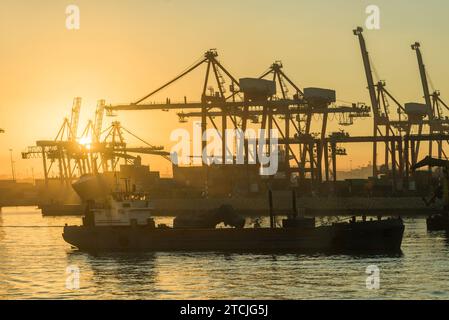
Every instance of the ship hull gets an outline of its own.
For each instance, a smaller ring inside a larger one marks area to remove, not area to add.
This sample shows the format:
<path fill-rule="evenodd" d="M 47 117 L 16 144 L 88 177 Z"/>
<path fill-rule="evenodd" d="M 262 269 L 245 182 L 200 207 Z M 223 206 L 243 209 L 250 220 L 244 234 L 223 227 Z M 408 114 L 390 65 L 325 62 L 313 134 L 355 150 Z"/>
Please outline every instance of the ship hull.
<path fill-rule="evenodd" d="M 371 222 L 328 226 L 306 229 L 285 228 L 277 229 L 160 229 L 145 227 L 74 227 L 68 226 L 64 228 L 63 236 L 66 242 L 83 251 L 155 251 L 159 252 L 182 251 L 232 251 L 236 252 L 271 251 L 350 253 L 400 253 L 404 228 L 402 221 L 396 220 L 386 220 L 381 222 Z"/>

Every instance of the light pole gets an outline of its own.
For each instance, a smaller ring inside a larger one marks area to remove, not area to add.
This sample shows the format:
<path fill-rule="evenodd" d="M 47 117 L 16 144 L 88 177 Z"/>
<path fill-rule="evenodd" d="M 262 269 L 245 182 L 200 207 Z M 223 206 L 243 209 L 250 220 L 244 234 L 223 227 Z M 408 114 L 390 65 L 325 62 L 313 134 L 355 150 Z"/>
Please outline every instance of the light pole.
<path fill-rule="evenodd" d="M 350 176 L 352 180 L 353 177 L 352 160 L 350 160 Z"/>
<path fill-rule="evenodd" d="M 9 149 L 10 153 L 11 168 L 12 174 L 12 178 L 14 182 L 16 181 L 15 172 L 14 166 L 13 155 L 13 149 Z"/>

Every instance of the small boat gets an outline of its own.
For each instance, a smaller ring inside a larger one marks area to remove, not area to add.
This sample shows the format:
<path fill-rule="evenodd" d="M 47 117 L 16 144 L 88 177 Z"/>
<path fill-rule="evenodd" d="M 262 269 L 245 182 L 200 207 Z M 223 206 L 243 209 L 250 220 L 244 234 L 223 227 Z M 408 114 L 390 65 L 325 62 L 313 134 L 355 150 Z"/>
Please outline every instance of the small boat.
<path fill-rule="evenodd" d="M 436 187 L 433 195 L 430 200 L 422 199 L 428 207 L 436 202 L 437 199 L 441 199 L 443 202 L 443 213 L 429 216 L 426 221 L 428 231 L 449 231 L 449 161 L 447 160 L 433 158 L 428 156 L 421 161 L 415 164 L 411 169 L 414 171 L 424 167 L 435 167 L 442 168 L 443 172 L 443 178 L 442 184 Z"/>
<path fill-rule="evenodd" d="M 426 223 L 427 221 L 427 227 L 428 231 L 448 231 L 449 229 L 449 217 L 448 215 L 438 214 L 439 215 L 434 215 L 427 218 Z"/>
<path fill-rule="evenodd" d="M 198 251 L 225 251 L 242 252 L 265 251 L 275 252 L 286 251 L 296 252 L 377 254 L 382 253 L 400 253 L 404 229 L 403 219 L 381 219 L 369 221 L 365 219 L 359 221 L 354 217 L 349 222 L 332 224 L 327 226 L 316 226 L 315 219 L 299 216 L 295 213 L 290 217 L 282 221 L 282 226 L 278 227 L 273 213 L 272 196 L 270 191 L 270 228 L 263 228 L 259 226 L 245 227 L 244 221 L 228 206 L 223 206 L 214 210 L 206 217 L 197 217 L 191 220 L 184 218 L 175 219 L 174 227 L 163 225 L 156 226 L 152 215 L 153 207 L 148 196 L 144 194 L 116 192 L 110 195 L 102 202 L 89 202 L 82 226 L 64 226 L 63 237 L 65 241 L 80 250 L 90 252 L 113 251 Z M 217 228 L 217 224 L 223 224 L 228 227 Z"/>

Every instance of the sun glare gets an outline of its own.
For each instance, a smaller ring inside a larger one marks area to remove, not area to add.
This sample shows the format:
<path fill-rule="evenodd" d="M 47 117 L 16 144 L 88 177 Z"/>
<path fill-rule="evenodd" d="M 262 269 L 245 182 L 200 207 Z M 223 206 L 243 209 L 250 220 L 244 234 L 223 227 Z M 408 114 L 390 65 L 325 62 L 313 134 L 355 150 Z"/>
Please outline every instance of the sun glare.
<path fill-rule="evenodd" d="M 81 137 L 83 138 L 78 139 L 78 143 L 87 148 L 87 149 L 91 149 L 92 142 L 92 138 L 90 137 Z"/>

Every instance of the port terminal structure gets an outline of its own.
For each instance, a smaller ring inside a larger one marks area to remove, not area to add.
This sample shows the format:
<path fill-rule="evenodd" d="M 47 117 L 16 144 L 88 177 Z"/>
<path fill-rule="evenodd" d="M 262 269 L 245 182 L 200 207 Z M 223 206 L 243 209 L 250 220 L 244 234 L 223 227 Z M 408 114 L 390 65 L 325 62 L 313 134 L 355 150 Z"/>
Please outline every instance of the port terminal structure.
<path fill-rule="evenodd" d="M 410 169 L 418 160 L 424 145 L 428 146 L 427 154 L 432 157 L 436 152 L 439 158 L 447 158 L 445 147 L 449 140 L 449 120 L 445 114 L 449 109 L 438 90 L 431 92 L 419 42 L 411 46 L 417 56 L 420 77 L 422 82 L 424 103 L 414 102 L 402 103 L 392 95 L 384 80 L 375 81 L 372 62 L 369 55 L 362 27 L 352 31 L 359 41 L 371 106 L 361 103 L 339 104 L 334 90 L 321 88 L 302 88 L 289 77 L 281 61 L 273 62 L 266 71 L 256 78 L 237 78 L 219 61 L 217 50 L 211 49 L 189 68 L 178 76 L 133 103 L 117 105 L 106 105 L 105 101 L 99 101 L 94 121 L 90 121 L 81 136 L 92 137 L 91 145 L 81 144 L 77 135 L 80 99 L 75 99 L 71 117 L 66 119 L 56 138 L 50 141 L 40 141 L 23 153 L 23 158 L 42 157 L 46 181 L 50 180 L 49 173 L 56 166 L 60 181 L 69 184 L 83 174 L 114 171 L 121 160 L 128 162 L 139 161 L 137 154 L 148 154 L 159 155 L 169 159 L 169 153 L 139 138 L 146 146 L 139 148 L 129 148 L 122 134 L 134 134 L 115 121 L 109 129 L 102 130 L 103 115 L 113 116 L 122 111 L 176 111 L 180 122 L 185 123 L 192 119 L 200 119 L 202 133 L 206 134 L 208 128 L 215 128 L 223 137 L 227 129 L 240 129 L 244 131 L 248 128 L 278 130 L 281 154 L 280 174 L 287 184 L 308 185 L 309 189 L 318 191 L 324 183 L 328 194 L 337 182 L 337 158 L 348 154 L 344 145 L 356 143 L 372 145 L 372 179 L 377 180 L 386 177 L 393 183 L 393 190 L 407 189 L 414 174 Z M 150 100 L 163 90 L 201 67 L 206 69 L 201 86 L 201 96 L 195 101 L 171 102 L 171 98 L 160 104 Z M 337 118 L 339 125 L 348 128 L 359 118 L 372 118 L 373 130 L 369 135 L 353 136 L 346 131 L 328 132 L 329 124 Z M 229 152 L 223 152 L 223 166 L 235 166 L 229 163 Z M 245 144 L 245 157 L 248 157 L 248 140 Z M 207 142 L 202 140 L 202 148 L 206 148 Z M 226 150 L 225 138 L 221 149 Z M 432 173 L 429 166 L 427 174 Z"/>
<path fill-rule="evenodd" d="M 204 54 L 203 58 L 186 71 L 131 105 L 118 105 L 105 107 L 110 112 L 137 110 L 173 110 L 178 112 L 180 122 L 185 122 L 192 118 L 201 118 L 202 135 L 207 134 L 207 127 L 212 126 L 224 137 L 227 129 L 241 129 L 244 133 L 248 127 L 267 130 L 278 129 L 280 148 L 283 152 L 281 161 L 283 174 L 288 179 L 293 175 L 300 180 L 306 179 L 313 184 L 325 180 L 336 180 L 336 156 L 346 154 L 345 150 L 339 147 L 337 141 L 326 137 L 330 114 L 339 119 L 341 125 L 350 126 L 356 117 L 369 117 L 370 108 L 362 104 L 336 105 L 336 91 L 319 88 L 308 88 L 302 89 L 287 76 L 280 61 L 276 61 L 258 78 L 242 78 L 238 80 L 218 61 L 218 54 L 216 50 L 210 50 Z M 153 96 L 203 65 L 207 65 L 200 101 L 173 103 L 168 98 L 165 104 L 145 103 Z M 314 116 L 319 116 L 321 122 L 318 134 L 311 131 Z M 228 155 L 224 152 L 222 163 L 229 165 Z M 248 141 L 245 140 L 245 157 L 248 157 Z M 223 143 L 222 149 L 226 151 L 225 139 L 222 139 Z M 206 146 L 206 141 L 202 141 L 203 151 Z"/>

